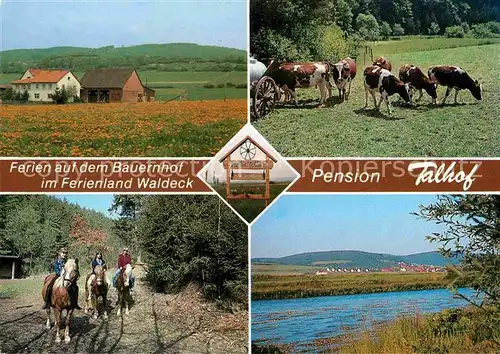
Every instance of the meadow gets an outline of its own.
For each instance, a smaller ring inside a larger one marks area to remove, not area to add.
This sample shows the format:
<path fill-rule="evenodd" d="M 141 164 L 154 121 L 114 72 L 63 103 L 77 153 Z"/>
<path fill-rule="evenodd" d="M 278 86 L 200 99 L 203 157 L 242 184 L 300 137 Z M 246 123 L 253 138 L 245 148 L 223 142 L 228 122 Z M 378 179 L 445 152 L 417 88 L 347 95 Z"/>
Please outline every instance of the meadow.
<path fill-rule="evenodd" d="M 365 293 L 418 290 L 445 288 L 449 283 L 445 273 L 353 273 L 320 275 L 310 274 L 278 275 L 254 273 L 254 265 L 252 265 L 252 300 L 262 300 L 298 298 L 320 296 L 347 295 Z"/>
<path fill-rule="evenodd" d="M 362 72 L 370 63 L 368 57 L 364 63 L 363 51 L 357 59 L 358 73 L 352 84 L 350 100 L 341 103 L 338 98 L 338 91 L 335 87 L 326 108 L 318 108 L 319 89 L 297 89 L 299 108 L 291 104 L 276 108 L 269 116 L 253 124 L 283 156 L 357 156 L 384 157 L 394 156 L 403 157 L 419 156 L 440 157 L 450 156 L 471 157 L 500 157 L 500 146 L 498 138 L 500 134 L 500 107 L 498 103 L 500 99 L 500 42 L 496 39 L 489 40 L 411 37 L 371 44 L 374 56 L 384 55 L 391 60 L 394 74 L 404 64 L 418 65 L 425 73 L 428 67 L 441 64 L 458 65 L 468 72 L 471 77 L 480 81 L 483 86 L 483 101 L 476 101 L 468 91 L 461 91 L 458 97 L 459 104 L 453 105 L 453 94 L 449 97 L 446 106 L 434 106 L 426 92 L 416 108 L 397 103 L 398 99 L 392 95 L 393 115 L 389 118 L 384 102 L 379 113 L 375 111 L 370 96 L 367 110 L 362 109 L 365 103 Z M 440 104 L 446 90 L 442 86 L 438 90 L 438 100 Z"/>
<path fill-rule="evenodd" d="M 51 104 L 27 105 L 3 105 L 0 111 L 0 156 L 70 156 L 79 157 L 102 156 L 147 156 L 162 157 L 167 156 L 192 157 L 213 156 L 247 121 L 247 102 L 245 98 L 235 100 L 183 101 L 139 103 L 82 104 L 55 105 Z"/>
<path fill-rule="evenodd" d="M 234 209 L 238 211 L 243 218 L 249 222 L 253 221 L 261 212 L 265 209 L 266 205 L 264 200 L 246 199 L 239 199 L 237 200 L 230 200 L 229 203 Z M 265 184 L 261 183 L 246 183 L 244 184 L 232 184 L 232 194 L 241 194 L 245 193 L 250 194 L 265 194 Z M 288 182 L 282 183 L 270 183 L 270 198 L 269 205 L 290 183 Z M 226 193 L 226 184 L 212 185 L 210 186 L 220 195 L 225 199 Z"/>

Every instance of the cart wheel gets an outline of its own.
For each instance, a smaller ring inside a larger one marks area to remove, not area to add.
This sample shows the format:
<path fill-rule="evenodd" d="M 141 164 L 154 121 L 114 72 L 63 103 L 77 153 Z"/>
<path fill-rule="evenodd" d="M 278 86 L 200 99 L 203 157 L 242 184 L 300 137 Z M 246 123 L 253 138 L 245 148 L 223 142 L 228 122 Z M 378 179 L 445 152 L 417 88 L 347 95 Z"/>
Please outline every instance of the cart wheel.
<path fill-rule="evenodd" d="M 255 87 L 254 93 L 253 104 L 253 111 L 256 119 L 264 117 L 271 113 L 276 103 L 279 99 L 279 91 L 277 85 L 271 77 L 263 76 L 257 83 Z"/>

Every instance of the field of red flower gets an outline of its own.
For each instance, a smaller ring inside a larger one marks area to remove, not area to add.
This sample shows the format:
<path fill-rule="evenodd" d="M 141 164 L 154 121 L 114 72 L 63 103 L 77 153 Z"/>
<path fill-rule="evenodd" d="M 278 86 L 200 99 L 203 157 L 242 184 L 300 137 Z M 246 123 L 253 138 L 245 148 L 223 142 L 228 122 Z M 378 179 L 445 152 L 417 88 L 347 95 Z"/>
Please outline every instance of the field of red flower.
<path fill-rule="evenodd" d="M 192 156 L 197 157 L 214 155 L 247 121 L 247 102 L 244 98 L 235 100 L 182 101 L 139 103 L 44 105 L 3 105 L 0 110 L 0 156 L 69 156 L 80 157 L 103 156 L 125 156 L 178 157 Z"/>

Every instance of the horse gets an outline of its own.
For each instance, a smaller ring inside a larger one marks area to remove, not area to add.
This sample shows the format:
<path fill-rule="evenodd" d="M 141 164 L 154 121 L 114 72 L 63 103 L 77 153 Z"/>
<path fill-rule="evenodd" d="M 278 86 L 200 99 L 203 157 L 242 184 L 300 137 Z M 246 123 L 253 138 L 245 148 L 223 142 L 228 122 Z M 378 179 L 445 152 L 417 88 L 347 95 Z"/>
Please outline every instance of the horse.
<path fill-rule="evenodd" d="M 88 313 L 89 309 L 93 309 L 94 311 L 93 316 L 94 320 L 98 318 L 98 301 L 100 297 L 102 299 L 103 307 L 103 318 L 106 319 L 108 318 L 107 309 L 107 295 L 109 288 L 109 283 L 106 277 L 106 266 L 97 265 L 94 269 L 94 273 L 89 274 L 86 279 L 85 294 L 85 313 Z"/>
<path fill-rule="evenodd" d="M 117 315 L 120 316 L 123 307 L 125 306 L 125 314 L 128 315 L 129 313 L 129 303 L 131 302 L 130 295 L 130 285 L 132 273 L 132 266 L 129 264 L 127 264 L 124 270 L 122 270 L 116 280 L 116 287 L 118 294 L 118 299 L 117 303 L 118 307 Z"/>
<path fill-rule="evenodd" d="M 42 291 L 42 297 L 44 299 L 50 283 L 55 279 L 51 291 L 51 297 L 50 306 L 46 309 L 47 315 L 46 328 L 51 329 L 50 320 L 50 310 L 53 306 L 54 311 L 56 330 L 56 336 L 55 343 L 61 343 L 60 332 L 61 314 L 62 310 L 66 310 L 64 338 L 65 343 L 69 343 L 71 339 L 69 333 L 69 327 L 72 314 L 74 310 L 75 302 L 71 297 L 69 290 L 70 287 L 76 284 L 79 275 L 78 268 L 78 259 L 68 259 L 65 264 L 63 273 L 59 277 L 55 274 L 51 274 L 46 277 L 44 281 L 44 285 Z"/>

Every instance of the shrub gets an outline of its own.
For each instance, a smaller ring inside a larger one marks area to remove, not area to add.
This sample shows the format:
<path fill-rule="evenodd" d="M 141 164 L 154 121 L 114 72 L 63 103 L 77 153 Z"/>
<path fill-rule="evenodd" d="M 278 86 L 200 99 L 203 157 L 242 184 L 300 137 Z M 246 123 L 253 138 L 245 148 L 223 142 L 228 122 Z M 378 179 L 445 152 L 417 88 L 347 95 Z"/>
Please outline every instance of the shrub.
<path fill-rule="evenodd" d="M 219 83 L 217 86 L 217 88 L 224 88 L 225 86 L 225 84 L 223 83 Z"/>
<path fill-rule="evenodd" d="M 447 26 L 444 33 L 446 37 L 453 38 L 464 38 L 465 36 L 465 32 L 463 27 L 461 26 L 449 26 L 448 28 Z"/>
<path fill-rule="evenodd" d="M 439 34 L 440 30 L 440 26 L 436 22 L 432 22 L 429 27 L 428 32 L 431 35 L 435 35 Z"/>
<path fill-rule="evenodd" d="M 392 30 L 388 22 L 382 22 L 380 26 L 380 35 L 381 35 L 383 39 L 387 39 L 391 36 L 392 32 Z"/>
<path fill-rule="evenodd" d="M 478 24 L 472 26 L 472 35 L 476 38 L 486 38 L 493 37 L 493 34 L 487 24 Z"/>
<path fill-rule="evenodd" d="M 405 33 L 404 28 L 400 25 L 402 24 L 396 23 L 393 27 L 393 32 L 394 36 L 403 36 Z"/>
<path fill-rule="evenodd" d="M 338 60 L 348 55 L 349 55 L 349 46 L 348 42 L 344 37 L 344 32 L 337 26 L 319 26 L 316 33 L 316 38 L 314 41 L 316 44 L 315 53 L 313 53 L 314 57 L 333 61 Z"/>
<path fill-rule="evenodd" d="M 487 21 L 486 25 L 490 31 L 491 32 L 494 34 L 500 34 L 500 22 L 492 21 L 488 22 Z"/>
<path fill-rule="evenodd" d="M 203 86 L 203 88 L 215 88 L 215 85 L 211 83 L 205 83 Z"/>
<path fill-rule="evenodd" d="M 234 87 L 239 89 L 243 89 L 247 88 L 247 84 L 245 83 L 241 84 L 238 84 Z"/>
<path fill-rule="evenodd" d="M 57 104 L 64 104 L 68 102 L 69 98 L 68 92 L 67 91 L 64 87 L 61 89 L 58 88 L 60 87 L 56 87 L 56 89 L 52 95 L 51 97 L 54 103 L 55 102 Z"/>
<path fill-rule="evenodd" d="M 227 82 L 226 85 L 226 87 L 233 87 L 236 85 L 230 82 Z"/>

